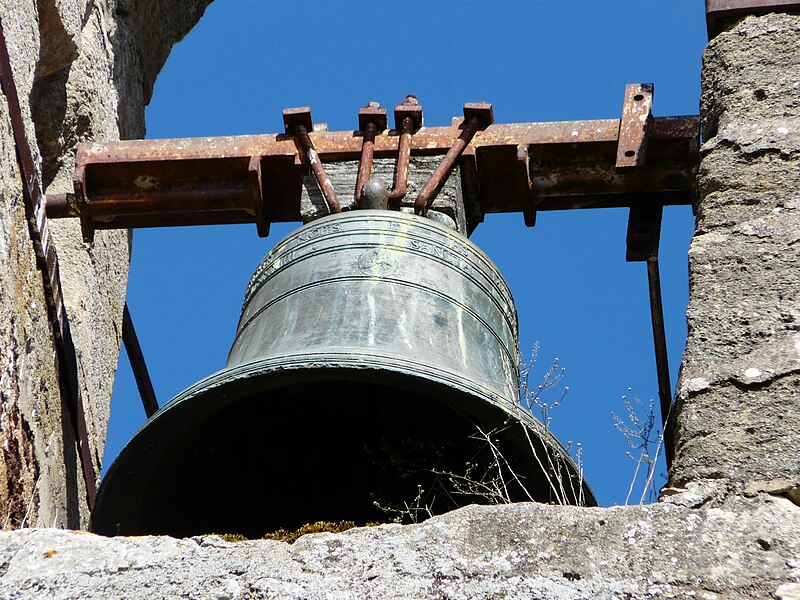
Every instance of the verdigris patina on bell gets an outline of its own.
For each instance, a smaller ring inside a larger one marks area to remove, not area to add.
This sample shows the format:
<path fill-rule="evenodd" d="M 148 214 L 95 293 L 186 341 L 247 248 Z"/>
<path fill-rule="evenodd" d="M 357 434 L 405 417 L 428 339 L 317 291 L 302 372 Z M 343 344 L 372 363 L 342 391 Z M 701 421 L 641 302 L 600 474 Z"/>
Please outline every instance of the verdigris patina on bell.
<path fill-rule="evenodd" d="M 259 265 L 247 289 L 236 336 L 225 368 L 185 390 L 153 416 L 119 455 L 101 484 L 92 518 L 91 529 L 104 534 L 167 534 L 181 536 L 211 532 L 240 533 L 251 536 L 316 520 L 386 521 L 392 513 L 414 517 L 493 499 L 483 487 L 499 478 L 510 500 L 554 501 L 560 487 L 567 502 L 595 501 L 566 451 L 540 423 L 519 408 L 519 371 L 516 312 L 508 287 L 490 260 L 464 236 L 426 219 L 383 210 L 362 210 L 324 217 L 296 231 L 277 245 Z M 497 449 L 508 471 L 498 471 Z"/>

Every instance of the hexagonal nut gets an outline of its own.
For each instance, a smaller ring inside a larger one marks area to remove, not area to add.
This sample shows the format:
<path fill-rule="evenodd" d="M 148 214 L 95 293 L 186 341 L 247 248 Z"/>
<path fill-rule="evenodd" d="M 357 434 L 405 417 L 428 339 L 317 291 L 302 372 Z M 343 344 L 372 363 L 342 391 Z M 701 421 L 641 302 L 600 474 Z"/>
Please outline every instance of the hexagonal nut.
<path fill-rule="evenodd" d="M 494 123 L 492 105 L 488 103 L 479 102 L 481 103 L 465 103 L 463 111 L 464 111 L 464 119 L 466 123 L 470 118 L 474 117 L 478 119 L 480 125 L 480 129 L 484 129 Z"/>
<path fill-rule="evenodd" d="M 283 109 L 283 118 L 285 130 L 287 134 L 293 134 L 295 126 L 299 124 L 305 126 L 306 130 L 310 132 L 313 131 L 313 125 L 310 107 L 298 107 L 296 108 L 289 108 Z"/>
<path fill-rule="evenodd" d="M 378 132 L 386 130 L 388 122 L 387 115 L 387 110 L 372 102 L 364 107 L 359 109 L 358 114 L 358 119 L 359 131 L 365 131 L 368 122 L 372 121 L 376 126 Z"/>

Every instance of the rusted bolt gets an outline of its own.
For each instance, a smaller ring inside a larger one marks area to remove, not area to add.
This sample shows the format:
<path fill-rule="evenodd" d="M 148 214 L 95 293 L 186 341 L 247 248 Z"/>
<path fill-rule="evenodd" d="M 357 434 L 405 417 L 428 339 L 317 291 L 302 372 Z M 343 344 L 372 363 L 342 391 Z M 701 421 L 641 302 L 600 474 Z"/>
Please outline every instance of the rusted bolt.
<path fill-rule="evenodd" d="M 387 111 L 376 102 L 369 102 L 366 106 L 360 109 L 358 114 L 359 130 L 363 133 L 361 155 L 355 191 L 355 198 L 357 206 L 364 208 L 361 197 L 364 184 L 370 177 L 373 163 L 375 138 L 378 132 L 387 129 Z"/>
<path fill-rule="evenodd" d="M 464 107 L 464 121 L 460 128 L 463 130 L 422 188 L 415 202 L 415 214 L 424 216 L 430 206 L 433 197 L 450 174 L 455 166 L 455 162 L 462 154 L 476 133 L 480 130 L 484 129 L 493 123 L 493 116 L 492 105 L 487 103 L 466 103 Z"/>
<path fill-rule="evenodd" d="M 293 134 L 305 161 L 313 173 L 325 199 L 331 213 L 338 213 L 342 210 L 332 183 L 324 168 L 309 136 L 308 132 L 313 129 L 310 107 L 301 107 L 282 110 L 286 134 Z"/>
<path fill-rule="evenodd" d="M 412 133 L 422 127 L 423 121 L 423 111 L 415 96 L 409 94 L 401 105 L 396 106 L 394 110 L 395 124 L 395 129 L 400 131 L 400 138 L 398 148 L 398 155 L 394 186 L 388 197 L 390 206 L 397 208 L 407 192 L 407 185 L 411 151 Z"/>

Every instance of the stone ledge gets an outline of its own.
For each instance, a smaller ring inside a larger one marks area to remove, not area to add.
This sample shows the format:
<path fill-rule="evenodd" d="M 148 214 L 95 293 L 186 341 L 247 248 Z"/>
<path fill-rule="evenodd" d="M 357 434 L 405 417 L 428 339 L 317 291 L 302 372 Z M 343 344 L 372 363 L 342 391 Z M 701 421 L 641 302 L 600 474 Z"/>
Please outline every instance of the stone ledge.
<path fill-rule="evenodd" d="M 226 542 L 215 535 L 178 540 L 166 537 L 106 538 L 84 533 L 42 529 L 0 533 L 0 596 L 18 598 L 159 598 L 163 597 L 224 598 L 564 598 L 701 598 L 761 597 L 789 598 L 800 581 L 800 509 L 784 498 L 765 495 L 728 497 L 713 483 L 694 484 L 656 505 L 586 509 L 528 504 L 488 507 L 471 506 L 413 526 L 385 525 L 340 533 L 307 535 L 292 545 L 274 541 Z"/>

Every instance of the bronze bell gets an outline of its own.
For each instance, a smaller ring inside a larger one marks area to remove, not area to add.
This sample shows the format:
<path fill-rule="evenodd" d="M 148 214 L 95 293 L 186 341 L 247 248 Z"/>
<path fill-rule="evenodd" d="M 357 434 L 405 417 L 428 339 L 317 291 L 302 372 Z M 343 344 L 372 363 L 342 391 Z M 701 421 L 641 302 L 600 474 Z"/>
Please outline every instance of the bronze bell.
<path fill-rule="evenodd" d="M 225 368 L 185 390 L 154 415 L 120 453 L 101 483 L 91 521 L 91 530 L 105 535 L 239 533 L 252 537 L 318 520 L 389 521 L 393 514 L 422 517 L 472 503 L 492 501 L 490 487 L 500 482 L 508 500 L 553 502 L 562 490 L 560 501 L 596 503 L 568 453 L 540 423 L 520 408 L 517 315 L 507 284 L 487 256 L 463 236 L 427 219 L 384 210 L 363 210 L 327 216 L 297 230 L 277 245 L 259 265 L 246 292 L 236 336 Z"/>

